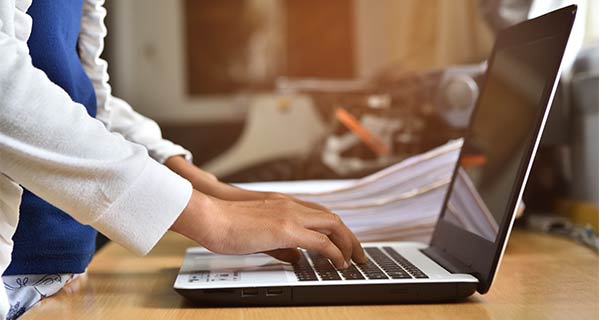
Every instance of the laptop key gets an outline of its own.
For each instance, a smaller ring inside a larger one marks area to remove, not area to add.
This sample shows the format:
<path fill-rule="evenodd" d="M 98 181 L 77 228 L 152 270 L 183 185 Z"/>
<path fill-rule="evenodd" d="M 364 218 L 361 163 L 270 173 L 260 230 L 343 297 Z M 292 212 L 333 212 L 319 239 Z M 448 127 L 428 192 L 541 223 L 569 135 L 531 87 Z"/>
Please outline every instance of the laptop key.
<path fill-rule="evenodd" d="M 390 257 L 407 271 L 411 275 L 415 278 L 429 278 L 424 272 L 419 269 L 405 258 L 397 252 L 397 251 L 390 247 L 384 247 L 383 249 Z"/>
<path fill-rule="evenodd" d="M 298 281 L 318 281 L 318 277 L 317 276 L 310 265 L 304 253 L 302 253 L 300 260 L 295 264 L 294 265 L 294 271 L 297 277 Z"/>
<path fill-rule="evenodd" d="M 365 248 L 365 250 L 371 257 L 383 270 L 390 278 L 395 279 L 408 279 L 412 278 L 410 274 L 406 271 L 396 262 L 391 259 L 384 253 L 379 248 L 373 247 Z"/>
<path fill-rule="evenodd" d="M 383 279 L 389 279 L 389 277 L 376 265 L 370 260 L 367 263 L 363 264 L 358 264 L 357 266 L 369 280 L 370 279 L 378 280 Z"/>
<path fill-rule="evenodd" d="M 411 279 L 412 277 L 407 272 L 401 271 L 403 272 L 389 272 L 388 275 L 393 279 Z"/>
<path fill-rule="evenodd" d="M 355 265 L 351 265 L 350 267 L 344 270 L 340 270 L 340 272 L 343 278 L 347 280 L 360 280 L 365 279 L 364 277 L 356 267 Z"/>
<path fill-rule="evenodd" d="M 369 256 L 368 262 L 364 264 L 353 264 L 348 268 L 344 270 L 339 270 L 326 258 L 314 252 L 303 252 L 302 256 L 299 262 L 294 265 L 294 270 L 299 281 L 319 281 L 348 280 L 362 280 L 366 279 L 373 280 L 398 279 L 423 278 L 428 278 L 424 273 L 403 257 L 395 252 L 392 248 L 388 247 L 383 249 L 392 257 L 392 259 L 379 248 L 372 247 L 373 248 L 364 248 Z M 312 262 L 312 267 L 309 261 L 309 257 Z"/>
<path fill-rule="evenodd" d="M 323 281 L 338 280 L 342 280 L 338 272 L 328 259 L 318 254 L 313 252 L 309 252 L 308 254 L 313 263 L 314 268 L 317 273 Z"/>

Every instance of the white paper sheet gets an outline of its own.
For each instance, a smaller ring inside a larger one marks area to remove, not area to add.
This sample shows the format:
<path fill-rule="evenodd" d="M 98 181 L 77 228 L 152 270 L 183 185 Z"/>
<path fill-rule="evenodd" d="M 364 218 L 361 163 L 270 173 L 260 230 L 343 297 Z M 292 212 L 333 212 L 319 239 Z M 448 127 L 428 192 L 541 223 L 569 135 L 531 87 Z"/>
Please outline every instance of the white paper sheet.
<path fill-rule="evenodd" d="M 242 188 L 259 191 L 271 191 L 291 194 L 301 199 L 322 204 L 341 216 L 345 223 L 357 236 L 362 241 L 387 241 L 404 240 L 429 241 L 443 202 L 462 144 L 462 140 L 455 140 L 425 153 L 417 155 L 363 178 L 355 180 L 319 180 L 243 183 L 235 184 Z"/>

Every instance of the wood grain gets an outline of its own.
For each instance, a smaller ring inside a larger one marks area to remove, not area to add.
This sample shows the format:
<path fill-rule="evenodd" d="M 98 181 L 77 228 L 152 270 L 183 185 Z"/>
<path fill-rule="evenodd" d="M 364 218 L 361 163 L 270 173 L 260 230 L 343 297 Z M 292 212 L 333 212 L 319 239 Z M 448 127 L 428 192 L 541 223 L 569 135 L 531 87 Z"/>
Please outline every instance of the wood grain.
<path fill-rule="evenodd" d="M 462 303 L 414 305 L 388 305 L 244 308 L 195 308 L 187 303 L 171 288 L 186 248 L 194 243 L 173 233 L 167 234 L 147 257 L 135 257 L 115 243 L 111 243 L 99 252 L 90 265 L 86 276 L 75 281 L 55 296 L 45 299 L 23 316 L 23 320 L 47 319 L 245 319 L 448 319 L 598 319 L 598 254 L 571 241 L 553 236 L 517 231 L 512 236 L 496 280 L 488 294 L 482 296 L 477 294 Z"/>

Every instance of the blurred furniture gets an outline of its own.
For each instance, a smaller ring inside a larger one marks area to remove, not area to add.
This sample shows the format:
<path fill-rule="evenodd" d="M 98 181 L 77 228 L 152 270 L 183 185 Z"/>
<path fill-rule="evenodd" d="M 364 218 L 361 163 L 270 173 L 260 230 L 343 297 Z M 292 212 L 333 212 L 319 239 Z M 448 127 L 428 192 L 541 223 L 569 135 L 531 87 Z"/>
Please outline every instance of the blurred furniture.
<path fill-rule="evenodd" d="M 572 104 L 571 131 L 573 175 L 573 182 L 571 196 L 578 200 L 598 204 L 599 189 L 598 184 L 599 170 L 598 166 L 599 160 L 599 142 L 598 138 L 599 132 L 599 119 L 598 115 L 599 101 L 598 61 L 599 57 L 598 46 L 594 46 L 581 51 L 575 63 L 571 80 L 571 100 Z"/>
<path fill-rule="evenodd" d="M 239 143 L 224 155 L 210 162 L 204 167 L 227 181 L 248 182 L 267 179 L 272 181 L 287 180 L 361 177 L 393 164 L 410 156 L 427 151 L 462 135 L 478 94 L 478 82 L 486 67 L 484 63 L 476 65 L 457 66 L 418 73 L 383 73 L 374 78 L 354 80 L 331 80 L 308 78 L 299 79 L 283 78 L 277 79 L 277 92 L 270 95 L 264 94 L 250 102 L 248 124 Z M 379 150 L 373 150 L 372 137 L 378 141 Z M 264 149 L 256 147 L 261 145 L 265 145 Z"/>
<path fill-rule="evenodd" d="M 557 213 L 567 217 L 574 223 L 582 225 L 591 225 L 598 232 L 598 181 L 599 177 L 598 164 L 598 110 L 599 106 L 598 95 L 598 45 L 581 49 L 568 72 L 564 72 L 559 85 L 530 177 L 523 199 L 528 205 L 528 211 L 538 214 Z"/>
<path fill-rule="evenodd" d="M 325 126 L 314 109 L 310 98 L 306 96 L 300 96 L 280 97 L 276 95 L 259 95 L 251 99 L 245 128 L 239 140 L 227 151 L 203 165 L 204 169 L 220 177 L 228 175 L 252 165 L 283 157 L 298 158 L 305 156 L 322 136 L 325 130 Z"/>
<path fill-rule="evenodd" d="M 200 308 L 188 304 L 171 288 L 187 246 L 194 246 L 193 242 L 173 233 L 168 233 L 147 257 L 136 257 L 114 243 L 110 243 L 97 254 L 88 268 L 87 276 L 74 282 L 58 294 L 43 301 L 24 315 L 22 320 L 51 319 L 208 319 L 393 319 L 557 319 L 598 319 L 598 253 L 572 242 L 558 237 L 516 230 L 512 235 L 495 281 L 490 292 L 483 296 L 476 294 L 462 303 L 406 305 L 333 306 L 244 308 Z"/>

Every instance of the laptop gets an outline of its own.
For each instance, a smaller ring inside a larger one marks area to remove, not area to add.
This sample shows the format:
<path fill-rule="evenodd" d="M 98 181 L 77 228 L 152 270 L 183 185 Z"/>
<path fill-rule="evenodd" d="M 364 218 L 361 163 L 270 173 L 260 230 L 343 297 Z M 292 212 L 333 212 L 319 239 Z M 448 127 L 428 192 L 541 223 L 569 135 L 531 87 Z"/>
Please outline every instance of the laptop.
<path fill-rule="evenodd" d="M 482 90 L 472 115 L 457 164 L 440 212 L 439 218 L 429 244 L 414 242 L 380 242 L 362 243 L 369 260 L 366 264 L 353 264 L 346 270 L 337 270 L 327 258 L 302 250 L 302 259 L 294 265 L 281 262 L 264 254 L 233 256 L 214 254 L 203 248 L 189 248 L 173 287 L 178 293 L 200 305 L 242 306 L 281 305 L 363 304 L 454 301 L 463 299 L 477 292 L 484 294 L 489 290 L 503 255 L 518 207 L 558 82 L 561 62 L 578 7 L 572 5 L 513 26 L 499 33 L 490 58 Z M 461 160 L 467 155 L 466 150 L 484 160 L 475 166 Z"/>

